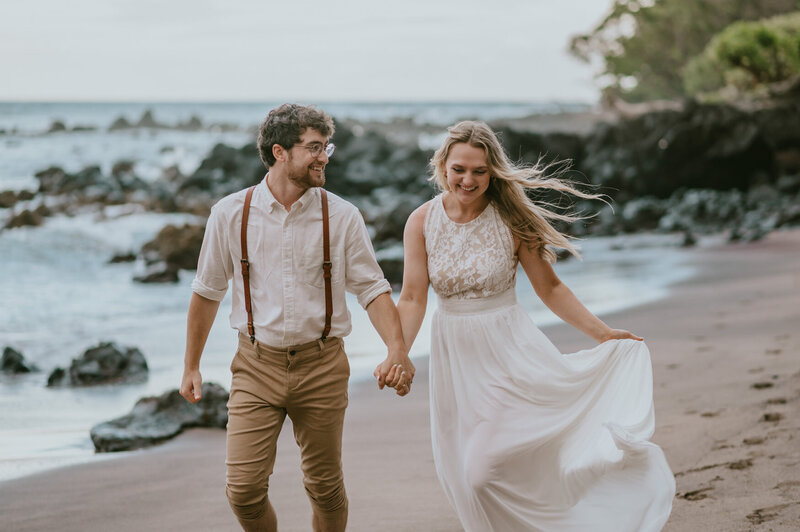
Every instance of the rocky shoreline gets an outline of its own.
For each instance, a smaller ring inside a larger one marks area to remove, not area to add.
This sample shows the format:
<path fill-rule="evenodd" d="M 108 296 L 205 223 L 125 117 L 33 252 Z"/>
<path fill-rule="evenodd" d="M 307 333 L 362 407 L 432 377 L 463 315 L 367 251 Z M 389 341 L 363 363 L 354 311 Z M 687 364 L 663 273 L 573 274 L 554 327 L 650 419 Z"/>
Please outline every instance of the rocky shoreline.
<path fill-rule="evenodd" d="M 558 228 L 576 236 L 624 234 L 649 231 L 685 233 L 684 243 L 691 245 L 698 234 L 726 233 L 729 240 L 757 240 L 776 228 L 800 224 L 800 99 L 785 99 L 747 110 L 724 104 L 685 103 L 677 108 L 652 110 L 627 119 L 607 114 L 564 118 L 564 128 L 558 128 L 558 115 L 493 123 L 511 157 L 529 164 L 568 159 L 573 163 L 568 177 L 606 195 L 610 202 L 578 202 L 575 207 L 588 219 Z M 206 216 L 214 202 L 224 196 L 258 182 L 265 172 L 253 142 L 238 148 L 218 143 L 191 175 L 183 175 L 177 167 L 166 168 L 160 178 L 148 181 L 135 174 L 133 161 L 118 161 L 107 176 L 95 165 L 71 174 L 56 166 L 37 172 L 38 191 L 0 192 L 0 207 L 8 208 L 4 228 L 41 224 L 47 216 L 100 206 L 133 203 L 155 212 L 185 212 Z M 402 274 L 401 242 L 404 223 L 412 210 L 434 195 L 427 168 L 436 140 L 432 126 L 419 126 L 406 119 L 387 124 L 361 124 L 350 120 L 337 122 L 336 153 L 327 167 L 328 189 L 352 201 L 363 213 L 377 253 L 390 281 L 398 284 Z M 202 239 L 203 226 L 168 227 L 140 250 L 132 250 L 127 259 L 140 257 L 149 267 L 137 282 L 175 282 L 178 269 L 193 269 Z M 165 127 L 146 112 L 140 121 L 125 127 Z M 558 203 L 562 198 L 550 195 L 536 199 Z"/>

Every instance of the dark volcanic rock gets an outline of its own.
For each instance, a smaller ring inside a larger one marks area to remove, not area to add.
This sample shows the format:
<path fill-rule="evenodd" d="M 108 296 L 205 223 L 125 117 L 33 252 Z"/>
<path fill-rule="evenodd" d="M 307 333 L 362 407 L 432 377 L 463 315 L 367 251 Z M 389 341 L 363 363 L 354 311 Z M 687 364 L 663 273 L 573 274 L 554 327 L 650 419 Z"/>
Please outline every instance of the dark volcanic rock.
<path fill-rule="evenodd" d="M 421 201 L 419 195 L 400 192 L 391 188 L 386 187 L 376 190 L 372 197 L 376 200 L 372 203 L 378 208 L 370 209 L 367 220 L 374 228 L 375 232 L 373 238 L 374 244 L 379 247 L 385 247 L 396 242 L 402 242 L 403 233 L 408 216 L 425 200 Z"/>
<path fill-rule="evenodd" d="M 136 175 L 134 171 L 135 163 L 129 160 L 120 160 L 113 164 L 111 171 L 111 176 L 120 188 L 126 192 L 137 190 L 146 190 L 148 187 L 147 183 Z"/>
<path fill-rule="evenodd" d="M 7 190 L 0 193 L 0 208 L 10 208 L 14 206 L 18 200 L 17 194 L 13 191 Z"/>
<path fill-rule="evenodd" d="M 113 256 L 109 259 L 109 263 L 115 264 L 120 263 L 132 262 L 136 260 L 136 255 L 131 252 L 126 253 L 120 253 Z"/>
<path fill-rule="evenodd" d="M 36 194 L 28 190 L 22 190 L 17 193 L 17 200 L 20 201 L 27 201 L 34 198 Z"/>
<path fill-rule="evenodd" d="M 202 129 L 203 124 L 200 118 L 196 115 L 192 115 L 186 122 L 181 122 L 175 126 L 176 128 L 184 130 L 195 131 Z"/>
<path fill-rule="evenodd" d="M 624 200 L 643 195 L 652 195 L 663 198 L 682 187 L 703 188 L 722 190 L 734 188 L 742 190 L 764 178 L 773 179 L 776 170 L 773 151 L 764 132 L 752 115 L 726 105 L 687 105 L 684 110 L 655 112 L 614 124 L 602 124 L 587 138 L 586 155 L 580 166 L 593 182 L 618 190 L 615 197 Z"/>
<path fill-rule="evenodd" d="M 149 110 L 145 110 L 137 123 L 134 127 L 151 128 L 162 128 L 166 126 L 156 121 L 154 118 L 152 110 L 148 109 Z"/>
<path fill-rule="evenodd" d="M 514 161 L 518 161 L 526 163 L 536 163 L 542 158 L 544 163 L 553 161 L 568 159 L 576 162 L 583 159 L 585 139 L 578 134 L 562 133 L 552 133 L 546 134 L 534 132 L 526 132 L 511 128 L 500 128 L 497 133 L 506 151 Z"/>
<path fill-rule="evenodd" d="M 179 280 L 178 268 L 170 265 L 162 261 L 148 265 L 146 271 L 141 275 L 134 276 L 134 282 L 145 283 L 177 283 Z"/>
<path fill-rule="evenodd" d="M 59 120 L 54 120 L 51 124 L 47 132 L 47 133 L 62 132 L 68 130 L 63 122 Z"/>
<path fill-rule="evenodd" d="M 743 218 L 746 206 L 744 194 L 737 190 L 723 191 L 701 189 L 680 191 L 673 195 L 667 203 L 667 212 L 659 222 L 659 228 L 665 232 L 690 230 L 704 233 L 712 233 L 721 231 L 729 224 L 736 224 Z"/>
<path fill-rule="evenodd" d="M 346 129 L 338 130 L 334 137 L 337 148 L 326 169 L 326 188 L 337 194 L 347 197 L 368 195 L 376 188 L 388 186 L 394 187 L 399 191 L 414 193 L 431 190 L 427 181 L 427 164 L 432 152 L 422 150 L 415 146 L 399 146 L 391 142 L 384 136 L 374 131 L 370 131 L 361 136 L 348 135 Z"/>
<path fill-rule="evenodd" d="M 644 197 L 632 200 L 626 203 L 621 213 L 622 220 L 624 227 L 627 232 L 633 232 L 656 229 L 662 216 L 666 213 L 666 206 L 656 198 L 650 197 Z"/>
<path fill-rule="evenodd" d="M 59 386 L 64 383 L 64 381 L 67 376 L 66 370 L 57 366 L 51 373 L 48 377 L 47 387 Z"/>
<path fill-rule="evenodd" d="M 69 173 L 56 166 L 37 172 L 35 176 L 39 182 L 39 192 L 51 196 L 66 196 L 58 199 L 61 203 L 74 205 L 97 204 L 107 205 L 133 202 L 160 208 L 159 200 L 153 198 L 150 184 L 134 174 L 134 161 L 122 160 L 114 164 L 109 175 L 104 175 L 100 167 L 95 165 L 88 166 L 75 173 Z"/>
<path fill-rule="evenodd" d="M 134 126 L 124 117 L 119 117 L 115 119 L 109 127 L 109 131 L 121 130 L 128 129 L 132 128 Z"/>
<path fill-rule="evenodd" d="M 67 374 L 63 374 L 62 368 L 57 368 L 51 374 L 48 380 L 48 386 L 67 384 L 75 386 L 84 386 L 122 382 L 134 382 L 146 380 L 148 372 L 148 366 L 142 353 L 136 348 L 121 348 L 113 343 L 104 342 L 95 347 L 88 349 L 81 357 L 73 359 Z M 63 382 L 66 377 L 68 382 Z"/>
<path fill-rule="evenodd" d="M 35 174 L 36 179 L 39 181 L 39 192 L 51 194 L 64 194 L 83 190 L 93 186 L 102 186 L 104 181 L 100 166 L 93 165 L 85 168 L 74 174 L 68 174 L 62 168 L 54 166 L 50 167 Z"/>
<path fill-rule="evenodd" d="M 181 183 L 178 188 L 179 202 L 189 202 L 194 196 L 206 197 L 209 204 L 226 195 L 258 183 L 266 173 L 266 169 L 260 159 L 254 142 L 240 148 L 236 148 L 222 144 L 217 144 L 205 158 L 195 172 Z"/>
<path fill-rule="evenodd" d="M 6 222 L 5 227 L 9 229 L 26 226 L 40 226 L 43 222 L 43 216 L 35 211 L 26 209 L 13 216 Z"/>
<path fill-rule="evenodd" d="M 53 213 L 51 209 L 46 205 L 42 203 L 35 208 L 33 212 L 37 215 L 43 218 L 46 217 L 51 216 Z"/>
<path fill-rule="evenodd" d="M 146 397 L 139 400 L 129 414 L 97 425 L 92 428 L 90 434 L 97 452 L 115 452 L 135 449 L 154 445 L 174 437 L 187 428 L 202 427 L 225 428 L 227 423 L 227 409 L 226 405 L 229 395 L 222 387 L 214 383 L 202 383 L 202 398 L 197 404 L 191 404 L 180 395 L 178 390 L 173 390 L 156 397 Z"/>
<path fill-rule="evenodd" d="M 154 239 L 144 244 L 142 248 L 142 253 L 147 263 L 151 264 L 162 261 L 176 269 L 196 269 L 205 229 L 204 225 L 196 225 L 186 224 L 182 226 L 168 225 L 160 231 Z"/>
<path fill-rule="evenodd" d="M 0 363 L 0 370 L 7 373 L 26 373 L 39 370 L 35 365 L 26 363 L 22 354 L 14 349 L 8 346 L 4 349 Z"/>
<path fill-rule="evenodd" d="M 800 104 L 795 96 L 747 110 L 730 105 L 687 103 L 680 109 L 650 111 L 634 118 L 601 123 L 588 133 L 545 133 L 521 130 L 520 126 L 498 128 L 499 137 L 512 160 L 529 163 L 571 159 L 573 171 L 565 174 L 571 180 L 599 185 L 589 190 L 607 194 L 614 203 L 615 213 L 598 201 L 580 201 L 577 210 L 593 218 L 574 223 L 555 222 L 556 227 L 577 236 L 650 230 L 704 233 L 729 230 L 732 239 L 753 239 L 776 227 L 797 224 L 800 219 Z M 362 212 L 377 250 L 390 248 L 401 241 L 404 224 L 410 212 L 436 193 L 428 178 L 428 163 L 433 151 L 419 148 L 417 134 L 431 134 L 431 128 L 404 124 L 409 132 L 400 135 L 391 127 L 337 121 L 334 140 L 337 148 L 326 169 L 327 189 L 353 202 Z M 134 161 L 119 161 L 106 176 L 95 166 L 72 175 L 55 166 L 36 174 L 42 193 L 66 196 L 47 202 L 58 209 L 58 201 L 75 205 L 133 202 L 155 211 L 181 211 L 207 216 L 211 205 L 224 196 L 259 182 L 266 173 L 253 141 L 240 148 L 216 144 L 192 175 L 185 176 L 176 168 L 167 168 L 160 179 L 144 181 L 135 175 Z M 178 269 L 194 269 L 202 237 L 200 230 L 185 243 L 176 230 L 170 237 L 174 242 L 152 242 L 141 252 L 152 270 L 138 278 L 143 281 L 175 281 Z M 111 129 L 146 127 L 195 129 L 204 127 L 198 118 L 174 125 L 159 124 L 148 110 L 133 124 L 120 118 Z M 532 190 L 529 196 L 538 201 L 563 205 L 560 194 Z M 36 223 L 36 215 L 26 214 L 18 223 Z M 0 197 L 0 205 L 22 199 L 7 195 Z M 397 270 L 387 258 L 386 271 Z M 771 189 L 757 191 L 764 184 Z"/>

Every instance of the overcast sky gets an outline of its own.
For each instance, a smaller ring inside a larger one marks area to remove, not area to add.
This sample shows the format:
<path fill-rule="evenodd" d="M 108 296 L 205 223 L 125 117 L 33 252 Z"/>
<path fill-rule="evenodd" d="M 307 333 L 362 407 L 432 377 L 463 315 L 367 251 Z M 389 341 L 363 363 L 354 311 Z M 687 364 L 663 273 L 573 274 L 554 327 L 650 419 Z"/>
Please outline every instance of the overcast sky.
<path fill-rule="evenodd" d="M 566 53 L 569 36 L 591 29 L 611 6 L 611 0 L 330 0 L 3 0 L 0 4 L 0 100 L 278 100 L 287 99 L 371 101 L 451 100 L 506 101 L 595 101 L 597 96 L 592 69 Z"/>

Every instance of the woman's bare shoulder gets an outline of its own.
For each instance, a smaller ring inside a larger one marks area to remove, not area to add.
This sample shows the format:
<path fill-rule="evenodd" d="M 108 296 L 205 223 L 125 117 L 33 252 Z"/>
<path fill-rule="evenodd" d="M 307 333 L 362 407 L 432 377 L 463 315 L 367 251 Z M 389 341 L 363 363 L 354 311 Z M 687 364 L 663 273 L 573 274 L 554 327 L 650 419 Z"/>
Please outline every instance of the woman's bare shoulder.
<path fill-rule="evenodd" d="M 424 203 L 415 209 L 409 216 L 406 225 L 406 230 L 411 229 L 421 231 L 423 227 L 428 212 L 435 199 L 435 198 Z"/>

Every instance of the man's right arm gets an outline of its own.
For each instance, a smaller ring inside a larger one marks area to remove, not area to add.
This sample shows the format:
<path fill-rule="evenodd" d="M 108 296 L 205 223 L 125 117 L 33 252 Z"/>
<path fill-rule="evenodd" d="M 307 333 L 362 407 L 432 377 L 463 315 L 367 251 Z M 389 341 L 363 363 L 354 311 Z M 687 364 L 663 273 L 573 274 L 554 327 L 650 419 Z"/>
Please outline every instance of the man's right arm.
<path fill-rule="evenodd" d="M 184 363 L 184 371 L 180 390 L 180 394 L 191 403 L 196 403 L 201 399 L 202 395 L 201 389 L 202 385 L 202 379 L 199 367 L 202 353 L 219 306 L 220 302 L 203 297 L 193 292 L 189 307 L 187 322 L 187 328 L 186 349 Z"/>
<path fill-rule="evenodd" d="M 188 310 L 186 346 L 184 362 L 184 371 L 179 394 L 194 404 L 201 399 L 202 394 L 201 390 L 202 380 L 199 367 L 201 356 L 220 303 L 226 293 L 229 281 L 233 274 L 233 267 L 228 240 L 227 221 L 216 205 L 211 211 L 206 227 L 198 262 L 197 274 L 192 284 L 193 293 Z"/>

